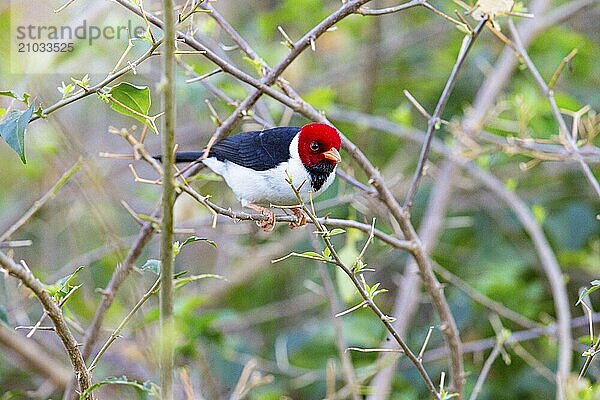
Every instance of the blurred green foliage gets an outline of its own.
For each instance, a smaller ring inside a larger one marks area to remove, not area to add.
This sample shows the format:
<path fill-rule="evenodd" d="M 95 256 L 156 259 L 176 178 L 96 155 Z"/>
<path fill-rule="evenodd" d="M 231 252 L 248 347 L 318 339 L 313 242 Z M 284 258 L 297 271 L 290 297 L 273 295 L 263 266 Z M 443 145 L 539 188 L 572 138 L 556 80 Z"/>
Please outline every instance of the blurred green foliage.
<path fill-rule="evenodd" d="M 247 361 L 257 359 L 261 373 L 274 375 L 273 383 L 251 390 L 249 400 L 321 399 L 325 396 L 327 360 L 336 359 L 337 387 L 343 386 L 334 328 L 326 300 L 321 295 L 320 267 L 334 280 L 343 309 L 357 304 L 357 296 L 340 274 L 308 260 L 291 259 L 271 265 L 270 260 L 294 251 L 314 251 L 309 227 L 299 235 L 280 227 L 271 235 L 258 234 L 251 224 L 220 224 L 216 230 L 210 229 L 211 215 L 195 203 L 186 205 L 191 211 L 179 211 L 181 225 L 197 227 L 197 235 L 215 240 L 220 247 L 188 246 L 178 258 L 177 267 L 192 274 L 215 273 L 231 280 L 230 284 L 215 280 L 193 283 L 177 291 L 176 307 L 177 365 L 186 367 L 196 388 L 211 400 L 232 391 Z M 12 239 L 32 239 L 34 246 L 15 250 L 15 259 L 25 259 L 42 282 L 54 282 L 85 266 L 76 276 L 81 287 L 68 302 L 71 317 L 85 328 L 92 318 L 100 296 L 95 289 L 105 287 L 138 232 L 138 225 L 118 203 L 125 199 L 136 211 L 149 214 L 159 197 L 158 187 L 133 183 L 125 160 L 98 158 L 98 152 L 128 153 L 127 143 L 106 133 L 109 126 L 128 127 L 134 122 L 92 96 L 29 126 L 26 138 L 28 163 L 25 167 L 7 146 L 0 144 L 0 232 L 10 225 L 82 154 L 87 161 L 82 171 Z M 462 34 L 442 19 L 421 8 L 377 18 L 350 16 L 316 42 L 316 51 L 305 53 L 283 74 L 309 103 L 326 113 L 333 108 L 369 111 L 409 128 L 424 129 L 426 122 L 401 93 L 408 89 L 427 110 L 433 110 L 460 47 Z M 485 295 L 532 319 L 547 323 L 555 318 L 552 296 L 533 245 L 512 212 L 460 172 L 444 230 L 431 255 L 433 259 Z M 579 289 L 600 276 L 600 244 L 599 203 L 581 172 L 572 164 L 545 162 L 523 172 L 518 166 L 531 158 L 489 150 L 480 155 L 476 164 L 494 174 L 529 205 L 546 234 L 564 272 L 574 316 L 583 314 L 575 305 Z M 600 110 L 600 49 L 597 5 L 540 34 L 530 46 L 530 54 L 546 81 L 573 47 L 579 49 L 571 68 L 565 68 L 554 89 L 559 106 L 573 111 L 587 105 Z M 276 27 L 281 26 L 295 40 L 338 7 L 339 2 L 285 0 L 258 2 L 218 2 L 214 4 L 268 64 L 274 65 L 288 52 Z M 509 81 L 498 102 L 498 117 L 485 128 L 496 135 L 552 139 L 558 132 L 546 99 L 541 95 L 528 71 L 521 68 Z M 155 353 L 158 310 L 155 298 L 135 318 L 95 373 L 98 377 L 127 375 L 130 379 L 157 381 Z M 336 121 L 336 125 L 369 156 L 390 182 L 411 179 L 419 149 L 415 143 L 356 125 Z M 496 359 L 479 400 L 554 398 L 555 387 L 510 349 L 511 364 Z M 178 96 L 180 149 L 199 149 L 214 130 L 204 100 L 208 98 L 222 118 L 235 108 L 215 98 L 203 85 L 186 85 L 181 69 Z M 489 31 L 473 47 L 443 117 L 461 119 L 503 46 Z M 390 313 L 407 256 L 375 240 L 364 258 L 377 272 L 369 276 L 391 291 L 376 297 L 381 308 Z M 490 311 L 474 302 L 451 285 L 445 291 L 465 342 L 495 336 L 488 320 Z M 46 107 L 62 98 L 56 87 L 71 77 L 55 74 L 36 76 L 11 74 L 6 63 L 0 63 L 1 89 L 27 89 Z M 347 346 L 378 347 L 388 339 L 379 320 L 362 308 L 341 318 Z M 11 278 L 0 280 L 0 302 L 11 326 L 38 320 L 41 309 L 27 299 Z M 318 201 L 335 203 L 319 213 L 369 222 L 376 214 L 359 201 L 334 201 L 352 195 L 353 189 L 339 180 Z M 38 388 L 43 380 L 19 367 L 7 352 L 0 352 L 0 388 L 7 393 L 1 399 L 18 398 L 17 392 Z M 134 273 L 107 314 L 106 328 L 112 330 L 152 282 L 149 276 Z M 423 399 L 428 395 L 414 369 L 401 358 L 390 399 Z M 428 301 L 423 302 L 406 338 L 413 349 L 419 349 L 429 326 L 440 324 Z M 150 87 L 154 101 L 149 114 L 159 113 L 157 90 L 159 59 L 152 59 L 149 67 L 127 77 L 129 82 Z M 546 368 L 555 369 L 556 341 L 543 338 L 522 343 Z M 570 381 L 566 399 L 598 399 L 598 362 L 590 373 L 591 382 Z M 366 234 L 351 230 L 333 240 L 344 257 L 352 258 L 366 241 Z M 375 353 L 349 352 L 365 391 L 374 372 Z M 196 21 L 201 37 L 218 49 L 218 43 L 232 44 L 209 17 L 200 15 Z M 222 181 L 200 181 L 202 193 L 210 193 L 218 204 L 239 207 Z M 239 102 L 245 97 L 247 88 L 222 73 L 210 78 L 210 82 Z M 467 391 L 471 390 L 489 350 L 466 355 Z M 435 180 L 425 178 L 414 212 L 417 227 Z M 256 76 L 257 71 L 238 50 L 221 52 L 240 68 Z M 195 72 L 205 74 L 215 67 L 201 57 L 185 56 Z M 0 5 L 0 37 L 9 38 L 10 16 L 8 7 Z M 126 44 L 107 52 L 98 50 L 95 57 L 113 66 Z M 436 383 L 448 364 L 440 359 L 425 365 Z M 270 100 L 264 101 L 275 124 L 284 117 L 284 108 Z M 292 308 L 287 302 L 311 291 L 318 300 Z M 136 266 L 158 255 L 158 244 L 151 241 Z M 44 333 L 35 334 L 56 355 L 62 350 Z M 442 333 L 435 329 L 428 349 L 444 346 Z M 148 147 L 158 152 L 160 138 L 148 135 Z M 124 393 L 113 387 L 97 390 L 107 396 Z M 439 137 L 450 143 L 453 135 L 443 127 Z M 0 54 L 8 53 L 9 40 L 1 40 Z M 515 331 L 523 329 L 504 319 L 505 328 Z M 438 5 L 450 13 L 455 5 L 446 1 Z M 153 176 L 150 168 L 139 166 L 141 176 Z M 582 357 L 574 356 L 574 373 L 583 362 Z M 587 335 L 585 327 L 574 331 L 575 338 Z M 307 122 L 293 115 L 290 126 Z M 245 121 L 237 130 L 257 127 Z M 0 111 L 5 113 L 9 103 L 2 100 Z M 589 297 L 598 310 L 596 292 Z M 77 60 L 78 54 L 71 54 L 64 62 Z M 103 77 L 91 74 L 92 83 Z M 61 398 L 56 391 L 48 398 Z"/>

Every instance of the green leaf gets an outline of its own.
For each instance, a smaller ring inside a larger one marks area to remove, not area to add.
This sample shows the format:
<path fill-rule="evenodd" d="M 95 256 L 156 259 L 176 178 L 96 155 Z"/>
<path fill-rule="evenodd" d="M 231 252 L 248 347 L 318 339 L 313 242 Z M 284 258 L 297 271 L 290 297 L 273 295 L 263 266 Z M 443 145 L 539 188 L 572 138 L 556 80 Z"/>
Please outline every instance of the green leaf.
<path fill-rule="evenodd" d="M 186 285 L 192 282 L 203 279 L 210 278 L 218 279 L 227 281 L 226 280 L 223 276 L 212 274 L 203 274 L 199 275 L 196 275 L 183 278 L 179 278 L 174 280 L 174 288 L 177 289 Z"/>
<path fill-rule="evenodd" d="M 46 291 L 53 297 L 56 302 L 58 302 L 64 298 L 72 289 L 77 287 L 71 284 L 71 283 L 79 271 L 81 271 L 85 266 L 79 266 L 74 272 L 60 279 L 53 284 L 49 285 L 45 285 Z"/>
<path fill-rule="evenodd" d="M 242 58 L 254 67 L 257 73 L 261 76 L 263 75 L 263 61 L 260 59 L 253 59 L 249 57 L 246 56 Z"/>
<path fill-rule="evenodd" d="M 151 103 L 150 89 L 146 86 L 137 86 L 126 82 L 122 82 L 113 87 L 109 91 L 110 97 L 123 105 L 118 104 L 114 101 L 110 101 L 110 107 L 114 110 L 124 115 L 129 116 L 143 123 L 156 132 L 155 128 L 148 115 Z"/>
<path fill-rule="evenodd" d="M 63 80 L 60 87 L 57 87 L 57 90 L 62 94 L 62 98 L 63 100 L 68 97 L 73 90 L 74 88 L 73 84 L 71 83 L 67 85 L 66 86 Z"/>
<path fill-rule="evenodd" d="M 186 245 L 189 244 L 200 241 L 205 241 L 216 249 L 218 249 L 218 247 L 215 242 L 206 238 L 203 238 L 195 236 L 191 236 L 186 239 L 182 244 L 181 242 L 180 248 L 181 248 Z"/>
<path fill-rule="evenodd" d="M 141 268 L 142 272 L 147 270 L 157 275 L 160 275 L 161 267 L 161 262 L 160 260 L 152 259 L 148 259 L 145 263 Z"/>
<path fill-rule="evenodd" d="M 8 327 L 10 327 L 10 324 L 8 318 L 8 314 L 4 306 L 2 305 L 0 305 L 0 322 Z"/>
<path fill-rule="evenodd" d="M 330 258 L 331 254 L 331 252 L 329 248 L 330 247 L 326 247 L 323 251 L 322 253 L 325 258 Z"/>
<path fill-rule="evenodd" d="M 123 385 L 133 387 L 140 391 L 144 399 L 151 398 L 149 397 L 159 398 L 159 391 L 157 385 L 151 382 L 147 381 L 143 383 L 138 382 L 134 380 L 130 380 L 124 376 L 120 378 L 114 377 L 110 377 L 103 380 L 92 385 L 80 395 L 80 400 L 85 400 L 89 396 L 91 392 L 100 387 L 107 385 Z"/>
<path fill-rule="evenodd" d="M 173 259 L 175 259 L 181 251 L 182 249 L 185 245 L 200 241 L 204 241 L 208 243 L 214 247 L 217 248 L 217 246 L 215 242 L 206 238 L 196 237 L 198 236 L 191 236 L 186 239 L 183 243 L 178 242 L 180 241 L 175 241 L 173 244 Z"/>
<path fill-rule="evenodd" d="M 323 259 L 323 255 L 317 253 L 312 251 L 309 251 L 302 253 L 302 255 L 314 258 Z"/>
<path fill-rule="evenodd" d="M 338 228 L 334 228 L 334 229 L 329 232 L 328 232 L 326 236 L 329 237 L 345 233 L 346 232 L 344 229 Z"/>
<path fill-rule="evenodd" d="M 89 74 L 87 74 L 80 80 L 78 80 L 72 77 L 71 78 L 72 82 L 77 85 L 83 88 L 87 89 L 89 86 L 90 79 Z"/>
<path fill-rule="evenodd" d="M 28 93 L 24 92 L 22 97 L 18 96 L 17 94 L 10 90 L 3 90 L 5 91 L 0 91 L 0 96 L 10 97 L 15 99 L 23 103 L 27 106 L 29 107 L 30 105 L 29 100 L 32 96 Z"/>
<path fill-rule="evenodd" d="M 544 207 L 540 205 L 536 204 L 532 206 L 532 212 L 536 220 L 536 221 L 539 225 L 543 225 L 544 222 L 546 218 L 546 211 Z"/>
<path fill-rule="evenodd" d="M 4 90 L 6 91 L 0 91 L 0 96 L 10 97 L 18 100 L 19 98 L 13 91 L 9 90 Z"/>
<path fill-rule="evenodd" d="M 26 110 L 13 110 L 7 114 L 5 118 L 0 124 L 0 135 L 6 142 L 20 157 L 23 164 L 26 164 L 24 141 L 24 137 L 27 125 L 32 117 L 34 106 L 33 102 Z"/>
<path fill-rule="evenodd" d="M 588 289 L 582 292 L 576 304 L 576 306 L 578 305 L 587 297 L 592 293 L 600 289 L 600 280 L 595 280 L 591 282 L 592 286 Z"/>
<path fill-rule="evenodd" d="M 180 242 L 179 241 L 175 241 L 172 246 L 173 256 L 172 256 L 174 260 L 177 257 L 180 252 L 181 248 Z"/>

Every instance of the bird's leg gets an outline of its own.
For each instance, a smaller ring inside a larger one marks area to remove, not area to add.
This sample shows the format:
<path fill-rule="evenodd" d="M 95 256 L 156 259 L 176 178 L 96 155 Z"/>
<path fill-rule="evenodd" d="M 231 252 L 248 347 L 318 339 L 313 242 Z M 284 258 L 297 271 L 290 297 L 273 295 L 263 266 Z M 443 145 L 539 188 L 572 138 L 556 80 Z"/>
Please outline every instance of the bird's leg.
<path fill-rule="evenodd" d="M 257 204 L 249 203 L 246 207 L 258 212 L 267 217 L 264 221 L 257 221 L 257 225 L 261 228 L 266 232 L 271 232 L 274 228 L 276 220 L 275 214 L 271 209 L 263 207 Z"/>
<path fill-rule="evenodd" d="M 307 219 L 301 208 L 291 208 L 292 213 L 296 216 L 297 220 L 293 222 L 289 222 L 291 223 L 289 225 L 291 229 L 295 229 L 303 226 L 307 224 Z"/>

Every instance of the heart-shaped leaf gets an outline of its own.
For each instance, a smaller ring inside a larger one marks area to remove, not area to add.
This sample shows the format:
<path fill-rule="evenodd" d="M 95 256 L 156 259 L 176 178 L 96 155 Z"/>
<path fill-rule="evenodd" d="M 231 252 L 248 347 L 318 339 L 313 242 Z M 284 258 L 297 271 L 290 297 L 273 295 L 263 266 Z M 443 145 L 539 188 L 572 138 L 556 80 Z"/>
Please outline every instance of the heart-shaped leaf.
<path fill-rule="evenodd" d="M 150 89 L 146 86 L 138 86 L 126 82 L 122 82 L 111 88 L 109 92 L 110 97 L 113 101 L 110 102 L 112 109 L 124 115 L 132 117 L 145 124 L 153 130 L 155 130 L 152 117 L 147 116 L 151 105 Z"/>

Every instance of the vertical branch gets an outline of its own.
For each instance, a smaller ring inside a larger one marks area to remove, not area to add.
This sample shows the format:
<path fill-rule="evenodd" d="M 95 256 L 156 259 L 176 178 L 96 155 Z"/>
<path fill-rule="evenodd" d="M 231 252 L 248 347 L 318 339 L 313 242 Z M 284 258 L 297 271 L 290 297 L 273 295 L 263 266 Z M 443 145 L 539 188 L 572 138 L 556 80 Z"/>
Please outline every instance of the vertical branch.
<path fill-rule="evenodd" d="M 162 264 L 160 295 L 160 370 L 161 398 L 165 400 L 173 400 L 173 392 L 174 347 L 172 341 L 174 329 L 173 312 L 173 285 L 172 281 L 173 271 L 173 207 L 175 199 L 174 172 L 175 108 L 175 27 L 173 0 L 163 0 L 162 4 L 164 19 L 164 49 L 162 85 L 163 93 L 164 119 L 162 133 L 162 148 L 164 171 L 162 187 L 162 210 L 160 255 Z"/>

